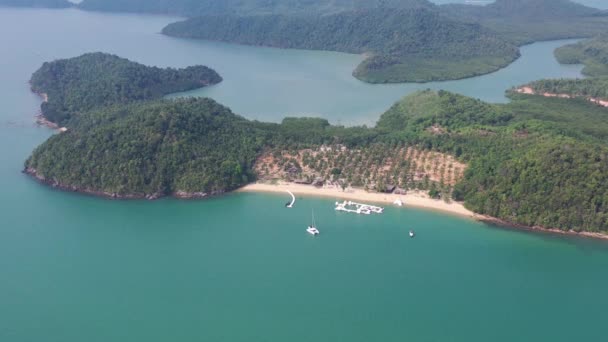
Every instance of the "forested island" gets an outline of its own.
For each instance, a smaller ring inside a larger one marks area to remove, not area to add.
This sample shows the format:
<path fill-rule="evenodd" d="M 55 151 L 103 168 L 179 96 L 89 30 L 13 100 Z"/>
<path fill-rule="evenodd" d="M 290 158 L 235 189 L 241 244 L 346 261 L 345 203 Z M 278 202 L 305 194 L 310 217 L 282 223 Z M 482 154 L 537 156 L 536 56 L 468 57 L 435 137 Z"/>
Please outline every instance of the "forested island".
<path fill-rule="evenodd" d="M 66 132 L 55 135 L 35 150 L 25 164 L 25 172 L 54 187 L 117 198 L 205 197 L 230 191 L 256 180 L 277 178 L 338 183 L 345 187 L 359 187 L 374 191 L 384 191 L 389 185 L 407 191 L 414 189 L 427 192 L 433 197 L 461 201 L 471 210 L 516 224 L 586 231 L 608 231 L 608 125 L 605 119 L 606 110 L 585 101 L 511 94 L 513 102 L 503 105 L 495 105 L 448 92 L 428 90 L 408 96 L 384 113 L 374 128 L 333 126 L 323 119 L 307 118 L 287 118 L 281 124 L 251 121 L 234 114 L 227 108 L 209 99 L 152 100 L 113 104 L 86 102 L 93 109 L 65 119 Z M 74 102 L 75 108 L 85 108 L 78 96 Z M 571 117 L 573 112 L 581 114 L 576 118 Z"/>
<path fill-rule="evenodd" d="M 185 16 L 188 20 L 168 25 L 162 33 L 176 37 L 214 40 L 235 43 L 275 47 L 338 51 L 365 55 L 365 60 L 353 70 L 353 75 L 362 81 L 376 83 L 424 82 L 461 79 L 490 73 L 508 65 L 520 56 L 518 46 L 540 40 L 591 37 L 608 31 L 608 12 L 592 8 L 566 0 L 499 0 L 484 6 L 465 4 L 436 5 L 427 0 L 229 0 L 222 1 L 208 0 L 195 1 L 185 0 L 85 0 L 76 7 L 84 10 L 165 14 Z M 40 3 L 65 4 L 64 0 L 27 0 L 22 6 L 32 6 Z M 12 0 L 3 0 L 9 4 L 20 2 Z"/>
<path fill-rule="evenodd" d="M 591 39 L 568 45 L 556 49 L 555 55 L 559 62 L 563 64 L 584 64 L 583 74 L 594 77 L 608 77 L 608 32 Z"/>
<path fill-rule="evenodd" d="M 517 88 L 516 92 L 531 95 L 539 95 L 547 97 L 578 98 L 597 104 L 604 107 L 608 107 L 608 34 L 603 34 L 592 39 L 586 40 L 573 44 L 566 45 L 555 50 L 555 55 L 559 62 L 563 64 L 584 64 L 585 66 L 582 71 L 589 78 L 579 79 L 547 79 L 535 81 Z"/>
<path fill-rule="evenodd" d="M 528 44 L 537 41 L 573 38 L 593 37 L 608 30 L 608 12 L 593 8 L 568 0 L 497 0 L 493 3 L 483 6 L 456 4 L 449 4 L 440 6 L 441 11 L 444 15 L 464 21 L 477 23 L 495 32 L 502 37 L 518 45 Z"/>
<path fill-rule="evenodd" d="M 608 30 L 608 17 L 605 12 L 565 0 L 499 0 L 487 6 L 461 5 L 450 5 L 438 6 L 429 3 L 423 6 L 420 2 L 398 2 L 384 3 L 376 7 L 345 10 L 329 15 L 209 15 L 202 16 L 171 24 L 163 29 L 163 33 L 175 37 L 214 40 L 234 43 L 275 47 L 338 51 L 351 53 L 366 54 L 366 59 L 353 71 L 354 76 L 364 81 L 372 83 L 423 82 L 465 78 L 492 72 L 509 64 L 520 56 L 518 46 L 535 41 L 582 37 L 590 37 Z"/>
<path fill-rule="evenodd" d="M 32 75 L 30 82 L 32 90 L 37 93 L 45 95 L 46 99 L 41 106 L 42 113 L 47 120 L 58 125 L 65 125 L 72 116 L 102 106 L 125 103 L 141 100 L 157 99 L 169 94 L 203 87 L 221 82 L 222 78 L 213 70 L 204 66 L 193 66 L 182 69 L 150 67 L 121 58 L 114 55 L 102 53 L 89 53 L 78 57 L 44 63 L 41 68 Z"/>
<path fill-rule="evenodd" d="M 374 83 L 397 82 L 423 82 L 436 80 L 457 79 L 491 72 L 507 65 L 520 56 L 516 46 L 505 41 L 478 25 L 463 23 L 446 18 L 435 10 L 419 8 L 402 10 L 388 9 L 378 9 L 340 13 L 335 15 L 294 17 L 290 16 L 215 16 L 195 18 L 172 24 L 164 28 L 162 32 L 170 36 L 214 40 L 245 44 L 290 48 L 339 51 L 353 53 L 365 53 L 370 56 L 355 70 L 354 75 L 361 80 Z"/>

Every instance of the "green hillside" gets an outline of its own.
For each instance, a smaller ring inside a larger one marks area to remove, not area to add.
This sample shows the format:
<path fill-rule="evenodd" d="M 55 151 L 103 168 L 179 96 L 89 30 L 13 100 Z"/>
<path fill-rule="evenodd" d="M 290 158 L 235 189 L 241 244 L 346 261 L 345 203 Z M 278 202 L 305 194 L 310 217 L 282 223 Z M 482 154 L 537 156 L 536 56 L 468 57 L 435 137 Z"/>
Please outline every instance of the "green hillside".
<path fill-rule="evenodd" d="M 150 67 L 108 54 L 100 53 L 90 53 L 78 57 L 45 63 L 33 74 L 30 82 L 33 92 L 48 94 L 48 102 L 44 102 L 41 107 L 42 113 L 49 121 L 59 124 L 65 124 L 71 116 L 102 106 L 141 100 L 156 99 L 168 94 L 202 87 L 220 82 L 221 78 L 215 71 L 204 66 L 194 66 L 181 69 Z"/>
<path fill-rule="evenodd" d="M 69 132 L 55 135 L 34 151 L 26 163 L 28 170 L 51 184 L 60 185 L 65 188 L 109 196 L 142 197 L 151 198 L 188 192 L 192 196 L 203 196 L 221 193 L 236 188 L 254 179 L 250 167 L 261 146 L 260 136 L 249 122 L 233 114 L 226 108 L 209 99 L 190 99 L 186 100 L 148 102 L 101 109 L 71 119 Z"/>
<path fill-rule="evenodd" d="M 447 19 L 434 10 L 421 9 L 407 10 L 375 9 L 319 17 L 259 16 L 248 17 L 224 16 L 200 17 L 168 25 L 163 30 L 164 34 L 177 37 L 216 40 L 243 44 L 290 48 L 339 51 L 353 53 L 365 53 L 370 56 L 355 70 L 354 75 L 362 80 L 374 83 L 397 82 L 423 82 L 437 80 L 458 79 L 491 72 L 507 65 L 519 56 L 517 47 L 503 41 L 478 25 L 461 23 Z"/>
<path fill-rule="evenodd" d="M 594 36 L 608 30 L 608 13 L 603 11 L 585 6 L 569 0 L 498 0 L 493 3 L 485 6 L 454 4 L 440 6 L 442 12 L 447 16 L 461 20 L 478 23 L 494 31 L 506 39 L 520 45 L 536 41 L 588 37 Z"/>
<path fill-rule="evenodd" d="M 564 46 L 557 49 L 556 48 L 555 55 L 559 62 L 565 64 L 584 64 L 585 66 L 582 72 L 587 76 L 598 77 L 608 76 L 608 34 L 604 34 L 595 38 Z"/>

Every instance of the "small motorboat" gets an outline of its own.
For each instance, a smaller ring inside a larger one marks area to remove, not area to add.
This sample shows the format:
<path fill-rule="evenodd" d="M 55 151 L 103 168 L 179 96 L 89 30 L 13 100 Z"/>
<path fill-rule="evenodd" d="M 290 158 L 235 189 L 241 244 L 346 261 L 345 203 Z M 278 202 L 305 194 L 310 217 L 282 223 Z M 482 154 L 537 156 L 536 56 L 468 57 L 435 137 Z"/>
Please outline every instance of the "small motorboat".
<path fill-rule="evenodd" d="M 414 238 L 415 236 L 415 232 L 412 230 L 410 230 L 409 233 L 410 238 Z"/>

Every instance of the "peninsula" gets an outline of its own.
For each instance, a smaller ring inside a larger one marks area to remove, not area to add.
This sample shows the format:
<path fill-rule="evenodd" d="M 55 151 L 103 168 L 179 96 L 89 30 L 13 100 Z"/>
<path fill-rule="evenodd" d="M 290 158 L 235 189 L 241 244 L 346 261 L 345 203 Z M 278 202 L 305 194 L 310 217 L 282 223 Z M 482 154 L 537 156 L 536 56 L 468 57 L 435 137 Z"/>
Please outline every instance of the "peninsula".
<path fill-rule="evenodd" d="M 333 126 L 325 120 L 313 118 L 286 118 L 280 124 L 251 121 L 234 114 L 227 108 L 209 99 L 152 100 L 100 106 L 66 119 L 67 131 L 53 136 L 35 150 L 25 164 L 25 171 L 43 182 L 59 188 L 116 198 L 205 197 L 237 189 L 256 180 L 268 184 L 287 182 L 333 187 L 347 193 L 351 191 L 377 193 L 418 194 L 429 199 L 441 199 L 444 203 L 461 202 L 467 210 L 519 225 L 591 232 L 608 232 L 608 150 L 604 139 L 608 134 L 604 109 L 584 101 L 513 94 L 511 104 L 495 105 L 448 92 L 428 90 L 407 96 L 383 114 L 374 128 Z M 570 112 L 581 113 L 584 120 L 573 121 Z"/>

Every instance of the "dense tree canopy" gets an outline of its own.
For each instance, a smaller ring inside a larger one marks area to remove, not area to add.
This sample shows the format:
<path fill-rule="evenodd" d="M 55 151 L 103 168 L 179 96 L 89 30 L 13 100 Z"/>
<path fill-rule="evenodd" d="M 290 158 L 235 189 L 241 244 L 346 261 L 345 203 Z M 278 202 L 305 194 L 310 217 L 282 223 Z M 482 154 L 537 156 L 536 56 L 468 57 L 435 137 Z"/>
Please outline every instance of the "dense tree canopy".
<path fill-rule="evenodd" d="M 608 77 L 608 34 L 604 34 L 592 39 L 583 41 L 556 49 L 555 55 L 559 62 L 565 64 L 584 64 L 585 66 L 583 73 L 588 76 L 595 77 Z"/>
<path fill-rule="evenodd" d="M 523 225 L 594 231 L 608 231 L 608 150 L 605 139 L 608 135 L 608 126 L 605 119 L 607 112 L 587 102 L 543 97 L 514 97 L 514 102 L 507 105 L 491 105 L 462 96 L 440 91 L 416 94 L 393 106 L 379 121 L 378 128 L 388 133 L 379 139 L 418 141 L 419 145 L 456 155 L 470 164 L 463 181 L 456 185 L 453 195 L 456 200 L 465 200 L 465 206 L 474 211 Z M 434 134 L 425 129 L 432 125 L 443 127 L 443 134 Z M 580 124 L 572 124 L 577 114 Z M 604 121 L 592 130 L 592 124 Z M 564 109 L 564 103 L 573 105 Z M 535 106 L 534 101 L 542 101 Z"/>
<path fill-rule="evenodd" d="M 584 64 L 585 67 L 582 72 L 590 77 L 583 79 L 548 79 L 540 80 L 526 84 L 537 94 L 543 94 L 547 93 L 552 94 L 564 95 L 585 100 L 600 101 L 608 101 L 608 35 L 604 34 L 593 39 L 583 41 L 556 49 L 555 54 L 560 63 L 571 64 Z M 582 124 L 590 124 L 590 120 L 573 120 L 575 125 Z M 564 107 L 572 106 L 573 101 L 564 101 Z M 591 126 L 596 127 L 604 122 L 594 122 Z"/>
<path fill-rule="evenodd" d="M 89 53 L 79 57 L 44 63 L 41 68 L 34 73 L 30 81 L 32 89 L 38 93 L 48 94 L 48 102 L 43 103 L 41 107 L 43 115 L 50 121 L 60 124 L 67 122 L 72 115 L 84 112 L 96 107 L 139 100 L 156 99 L 168 94 L 193 89 L 220 82 L 221 78 L 215 71 L 204 66 L 194 66 L 181 69 L 150 67 L 108 54 L 100 53 Z"/>
<path fill-rule="evenodd" d="M 485 6 L 476 6 L 457 4 L 452 4 L 440 6 L 441 10 L 445 15 L 462 20 L 478 23 L 496 32 L 503 37 L 519 45 L 536 41 L 572 38 L 589 37 L 608 31 L 608 13 L 597 9 L 588 7 L 569 0 L 497 0 L 493 3 Z"/>
<path fill-rule="evenodd" d="M 535 92 L 540 93 L 565 94 L 577 97 L 590 97 L 602 99 L 608 99 L 608 77 L 603 77 L 601 78 L 577 79 L 548 79 L 536 81 L 528 84 Z"/>
<path fill-rule="evenodd" d="M 380 9 L 343 13 L 325 16 L 254 16 L 250 17 L 224 16 L 200 17 L 172 24 L 163 29 L 164 34 L 180 37 L 216 40 L 246 44 L 290 48 L 339 51 L 353 53 L 368 53 L 373 55 L 356 69 L 355 75 L 363 80 L 374 82 L 424 81 L 460 78 L 493 71 L 509 63 L 519 56 L 517 47 L 503 41 L 478 25 L 461 23 L 443 17 L 437 11 L 419 8 L 406 10 Z"/>
<path fill-rule="evenodd" d="M 56 135 L 34 151 L 25 166 L 36 170 L 38 176 L 81 190 L 110 195 L 140 197 L 160 196 L 184 192 L 206 194 L 220 193 L 241 186 L 254 179 L 250 168 L 264 141 L 264 133 L 244 119 L 233 114 L 226 108 L 208 99 L 171 100 L 108 107 L 75 117 L 69 123 L 70 131 Z"/>
<path fill-rule="evenodd" d="M 26 163 L 26 171 L 50 184 L 74 190 L 119 197 L 204 196 L 231 190 L 256 179 L 255 159 L 269 151 L 291 151 L 337 144 L 355 150 L 363 150 L 386 159 L 389 153 L 402 150 L 399 146 L 409 146 L 419 150 L 448 154 L 469 165 L 463 176 L 448 186 L 447 193 L 475 212 L 489 215 L 518 224 L 590 231 L 608 231 L 608 126 L 605 109 L 584 100 L 542 97 L 511 93 L 512 103 L 495 105 L 448 92 L 428 90 L 408 96 L 391 107 L 373 128 L 332 126 L 327 120 L 315 118 L 285 118 L 281 124 L 250 121 L 236 115 L 226 108 L 209 99 L 157 100 L 149 101 L 106 101 L 104 97 L 68 96 L 70 106 L 83 111 L 64 119 L 68 131 L 55 135 L 35 150 Z M 90 86 L 87 82 L 79 83 L 81 79 L 101 79 L 108 69 L 94 67 L 97 59 L 91 59 L 69 73 L 72 82 L 57 82 L 64 88 L 76 93 Z M 137 83 L 141 74 L 126 73 L 124 78 L 108 78 L 102 88 L 114 89 L 117 84 Z M 66 75 L 63 71 L 40 73 L 36 82 L 45 87 Z M 158 74 L 167 73 L 165 69 L 143 68 Z M 343 171 L 333 166 L 332 175 L 340 175 Z M 434 194 L 447 191 L 433 186 Z M 369 164 L 376 158 L 367 158 Z M 155 79 L 160 75 L 147 75 Z"/>

